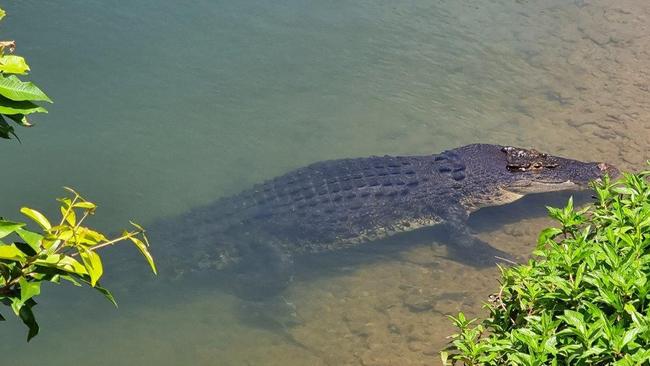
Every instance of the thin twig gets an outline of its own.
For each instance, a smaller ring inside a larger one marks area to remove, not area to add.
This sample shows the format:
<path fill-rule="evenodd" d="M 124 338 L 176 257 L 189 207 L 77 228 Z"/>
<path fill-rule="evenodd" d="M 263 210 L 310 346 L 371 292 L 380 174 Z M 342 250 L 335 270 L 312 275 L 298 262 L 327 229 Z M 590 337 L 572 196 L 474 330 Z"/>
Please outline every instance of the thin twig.
<path fill-rule="evenodd" d="M 62 226 L 66 220 L 66 219 L 69 214 L 72 209 L 73 211 L 73 206 L 76 202 L 79 196 L 77 194 L 72 201 L 71 202 L 71 203 L 62 217 L 61 222 L 60 220 L 59 226 Z M 57 235 L 57 237 L 60 232 L 60 230 L 56 230 L 58 231 L 54 234 Z"/>
<path fill-rule="evenodd" d="M 520 263 L 513 261 L 503 257 L 497 256 L 495 256 L 495 258 L 514 265 L 519 265 Z"/>
<path fill-rule="evenodd" d="M 502 285 L 497 296 L 498 303 L 499 305 L 505 313 L 507 313 L 507 309 L 502 299 L 503 289 L 504 289 Z M 510 317 L 509 318 L 509 319 L 513 325 L 517 325 L 516 324 L 515 320 Z"/>
<path fill-rule="evenodd" d="M 128 232 L 127 234 L 101 244 L 96 245 L 87 249 L 90 251 L 95 251 L 104 247 L 112 245 L 124 240 L 135 236 L 141 233 L 142 232 Z M 71 256 L 77 256 L 80 254 L 77 252 L 71 254 Z"/>

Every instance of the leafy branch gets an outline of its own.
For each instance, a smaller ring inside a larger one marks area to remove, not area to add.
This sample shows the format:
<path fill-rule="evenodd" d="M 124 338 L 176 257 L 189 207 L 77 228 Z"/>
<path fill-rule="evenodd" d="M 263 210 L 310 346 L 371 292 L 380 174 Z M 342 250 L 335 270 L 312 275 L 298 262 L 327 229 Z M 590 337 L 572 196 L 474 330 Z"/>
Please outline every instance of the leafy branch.
<path fill-rule="evenodd" d="M 60 283 L 63 279 L 78 286 L 87 285 L 96 289 L 115 305 L 116 303 L 110 292 L 98 283 L 104 272 L 102 261 L 97 250 L 126 240 L 130 241 L 138 248 L 149 264 L 154 274 L 158 271 L 149 250 L 149 244 L 143 227 L 131 222 L 133 229 L 124 231 L 118 238 L 110 239 L 100 232 L 82 225 L 87 218 L 95 213 L 97 206 L 84 198 L 74 190 L 66 187 L 70 196 L 59 199 L 61 216 L 56 225 L 52 225 L 47 217 L 35 209 L 24 207 L 20 211 L 41 227 L 41 232 L 27 230 L 25 223 L 0 219 L 0 240 L 13 237 L 15 239 L 8 243 L 0 241 L 0 302 L 11 307 L 16 316 L 20 317 L 29 329 L 28 340 L 35 336 L 39 329 L 32 310 L 36 303 L 33 298 L 40 294 L 42 282 Z M 0 321 L 4 319 L 0 314 Z"/>

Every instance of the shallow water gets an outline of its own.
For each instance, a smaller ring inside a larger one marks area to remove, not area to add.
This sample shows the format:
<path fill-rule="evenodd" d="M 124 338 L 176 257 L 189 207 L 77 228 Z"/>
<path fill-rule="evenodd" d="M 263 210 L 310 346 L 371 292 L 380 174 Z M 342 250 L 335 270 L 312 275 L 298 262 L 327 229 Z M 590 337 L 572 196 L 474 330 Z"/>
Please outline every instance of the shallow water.
<path fill-rule="evenodd" d="M 625 169 L 641 168 L 648 157 L 650 104 L 650 3 L 643 0 L 454 1 L 198 1 L 186 4 L 165 0 L 131 1 L 128 5 L 96 0 L 47 2 L 28 0 L 4 5 L 9 15 L 3 23 L 4 38 L 16 38 L 19 52 L 31 61 L 32 77 L 56 102 L 34 129 L 18 131 L 24 143 L 2 142 L 0 148 L 13 178 L 3 182 L 2 214 L 9 217 L 23 204 L 52 211 L 61 186 L 70 184 L 102 205 L 93 223 L 107 231 L 119 230 L 131 217 L 144 224 L 183 212 L 289 170 L 319 160 L 377 154 L 429 154 L 473 142 L 521 145 L 580 159 L 609 161 Z M 293 284 L 278 302 L 260 308 L 243 303 L 212 286 L 209 277 L 145 285 L 138 291 L 113 283 L 121 307 L 117 310 L 90 290 L 46 288 L 37 309 L 43 332 L 29 344 L 7 335 L 25 330 L 13 319 L 2 325 L 0 348 L 4 362 L 16 365 L 62 365 L 92 359 L 94 364 L 213 365 L 436 365 L 437 353 L 452 330 L 445 316 L 461 310 L 480 315 L 480 304 L 496 285 L 495 269 L 479 270 L 445 259 L 446 249 L 425 232 L 303 264 Z M 522 257 L 530 252 L 538 231 L 548 223 L 541 208 L 550 201 L 560 204 L 566 196 L 540 196 L 472 218 L 481 239 Z M 108 266 L 120 273 L 121 261 Z"/>

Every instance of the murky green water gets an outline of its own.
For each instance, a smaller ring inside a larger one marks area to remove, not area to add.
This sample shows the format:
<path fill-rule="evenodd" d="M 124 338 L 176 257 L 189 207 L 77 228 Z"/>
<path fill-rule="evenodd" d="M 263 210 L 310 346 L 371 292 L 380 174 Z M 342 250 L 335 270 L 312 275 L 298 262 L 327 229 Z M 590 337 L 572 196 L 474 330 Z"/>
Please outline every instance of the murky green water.
<path fill-rule="evenodd" d="M 5 161 L 1 215 L 11 216 L 23 204 L 51 211 L 63 185 L 73 186 L 102 205 L 94 224 L 108 231 L 120 229 L 131 217 L 144 224 L 189 210 L 252 184 L 317 160 L 377 154 L 427 154 L 477 141 L 528 146 L 581 159 L 606 160 L 626 168 L 639 167 L 647 157 L 649 102 L 650 6 L 642 0 L 454 1 L 263 1 L 207 0 L 184 3 L 166 0 L 108 1 L 92 0 L 24 1 L 2 4 L 10 14 L 2 24 L 3 38 L 16 38 L 19 52 L 31 61 L 32 77 L 56 102 L 33 130 L 19 130 L 24 143 L 4 142 L 0 146 Z M 2 325 L 0 348 L 3 363 L 18 365 L 91 363 L 106 365 L 431 365 L 450 328 L 444 315 L 463 309 L 475 313 L 495 282 L 494 270 L 478 271 L 444 259 L 444 247 L 424 243 L 381 258 L 334 265 L 336 257 L 321 261 L 294 283 L 282 300 L 296 307 L 295 319 L 268 317 L 214 288 L 207 279 L 118 290 L 119 311 L 88 290 L 46 288 L 38 308 L 43 333 L 28 345 L 8 335 L 24 331 L 14 320 Z M 510 220 L 480 229 L 480 237 L 516 254 L 527 254 L 544 219 L 519 220 L 544 202 L 536 200 L 522 205 Z M 429 300 L 425 312 L 412 304 Z M 113 271 L 120 271 L 120 263 L 110 263 Z"/>

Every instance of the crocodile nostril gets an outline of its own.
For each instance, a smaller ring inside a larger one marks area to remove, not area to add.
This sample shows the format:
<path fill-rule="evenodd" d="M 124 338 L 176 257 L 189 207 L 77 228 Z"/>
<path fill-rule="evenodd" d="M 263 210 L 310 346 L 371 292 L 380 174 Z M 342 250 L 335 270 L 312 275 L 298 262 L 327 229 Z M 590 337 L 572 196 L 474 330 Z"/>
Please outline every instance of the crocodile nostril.
<path fill-rule="evenodd" d="M 602 173 L 610 176 L 610 178 L 618 178 L 620 175 L 620 171 L 614 166 L 610 164 L 604 163 L 599 163 L 597 166 Z"/>

